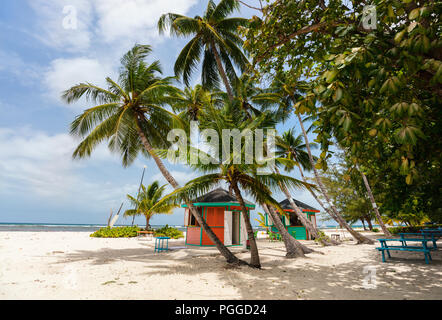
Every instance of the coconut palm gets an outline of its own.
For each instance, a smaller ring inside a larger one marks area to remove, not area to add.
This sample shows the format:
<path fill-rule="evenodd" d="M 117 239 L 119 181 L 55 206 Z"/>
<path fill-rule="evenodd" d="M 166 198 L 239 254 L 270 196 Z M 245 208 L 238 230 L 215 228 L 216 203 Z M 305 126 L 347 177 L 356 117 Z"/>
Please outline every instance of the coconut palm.
<path fill-rule="evenodd" d="M 283 213 L 277 201 L 272 198 L 272 190 L 278 189 L 279 184 L 283 183 L 290 188 L 303 188 L 310 185 L 290 177 L 275 173 L 259 174 L 258 170 L 267 166 L 268 162 L 259 163 L 254 156 L 250 163 L 245 161 L 247 150 L 245 142 L 241 141 L 240 150 L 234 151 L 230 143 L 225 141 L 219 141 L 219 144 L 211 146 L 217 150 L 224 150 L 223 155 L 204 152 L 198 149 L 198 153 L 204 153 L 206 158 L 211 161 L 188 163 L 192 168 L 206 174 L 188 182 L 186 185 L 172 193 L 171 197 L 195 198 L 224 183 L 232 190 L 242 209 L 251 250 L 251 258 L 250 265 L 259 269 L 260 265 L 258 251 L 249 217 L 244 203 L 243 192 L 253 197 L 255 201 L 264 206 L 273 206 Z M 250 121 L 245 121 L 239 116 L 244 113 L 237 107 L 237 103 L 227 104 L 221 110 L 209 105 L 204 110 L 199 119 L 200 125 L 203 129 L 212 129 L 222 137 L 222 131 L 228 129 L 232 130 L 237 129 L 243 134 L 247 129 L 251 132 L 262 127 L 268 117 L 265 113 Z M 305 252 L 313 252 L 303 246 L 293 238 L 286 245 L 288 257 L 303 256 Z M 225 150 L 226 145 L 230 145 L 229 151 Z M 287 232 L 283 226 L 281 232 Z M 239 156 L 242 161 L 237 161 Z"/>
<path fill-rule="evenodd" d="M 71 134 L 83 139 L 73 154 L 73 158 L 82 158 L 90 156 L 93 150 L 103 141 L 108 141 L 108 146 L 110 150 L 121 154 L 124 166 L 130 165 L 141 151 L 144 155 L 153 159 L 168 183 L 174 188 L 179 188 L 178 183 L 155 152 L 154 148 L 167 148 L 169 144 L 166 138 L 171 128 L 182 123 L 181 119 L 164 108 L 166 105 L 176 100 L 177 90 L 171 83 L 172 78 L 161 78 L 161 69 L 158 60 L 148 65 L 144 60 L 151 51 L 151 47 L 146 45 L 137 45 L 121 58 L 121 68 L 118 82 L 106 77 L 107 89 L 101 88 L 91 83 L 81 83 L 65 91 L 62 97 L 68 104 L 77 101 L 82 97 L 97 105 L 86 110 L 71 123 Z M 201 215 L 192 205 L 188 204 L 191 212 L 228 262 L 241 263 L 221 242 L 203 219 Z"/>
<path fill-rule="evenodd" d="M 162 15 L 158 22 L 158 28 L 161 34 L 169 28 L 171 35 L 179 37 L 193 37 L 179 54 L 174 67 L 175 74 L 182 79 L 187 87 L 190 81 L 190 77 L 197 67 L 198 63 L 202 60 L 202 74 L 201 78 L 202 84 L 205 88 L 218 88 L 220 75 L 230 99 L 233 99 L 233 93 L 230 83 L 236 79 L 235 65 L 243 72 L 248 64 L 247 59 L 240 48 L 243 46 L 243 40 L 238 36 L 237 31 L 239 27 L 247 25 L 248 21 L 246 18 L 227 17 L 239 8 L 239 2 L 235 0 L 222 0 L 216 5 L 213 0 L 209 0 L 207 6 L 206 10 L 203 16 L 187 17 L 179 14 L 169 13 Z"/>
<path fill-rule="evenodd" d="M 331 210 L 327 210 L 331 217 L 349 232 L 358 243 L 367 243 L 372 244 L 374 241 L 366 237 L 352 229 L 338 211 L 332 202 L 317 170 L 315 165 L 316 163 L 311 151 L 309 140 L 300 113 L 296 108 L 299 105 L 297 99 L 301 97 L 299 93 L 302 89 L 303 84 L 301 82 L 293 84 L 283 76 L 280 75 L 274 79 L 273 87 L 275 93 L 279 93 L 281 98 L 282 103 L 292 106 L 296 109 L 294 110 L 301 128 L 309 160 L 318 186 Z M 322 202 L 318 202 L 324 207 Z M 306 100 L 308 100 L 307 96 Z"/>
<path fill-rule="evenodd" d="M 166 185 L 160 186 L 158 181 L 154 181 L 154 182 L 146 187 L 143 185 L 141 185 L 141 191 L 137 197 L 132 196 L 128 194 L 127 198 L 134 208 L 126 210 L 123 215 L 126 217 L 131 216 L 143 215 L 146 220 L 146 231 L 150 228 L 149 222 L 153 215 L 158 214 L 173 214 L 173 209 L 178 206 L 177 204 L 164 202 L 159 206 L 156 206 L 153 211 L 152 209 L 162 198 Z"/>
<path fill-rule="evenodd" d="M 176 112 L 181 112 L 180 117 L 187 123 L 191 121 L 197 121 L 205 105 L 213 102 L 211 101 L 215 98 L 213 93 L 205 89 L 201 85 L 197 84 L 194 88 L 188 87 L 180 91 L 172 105 L 173 110 Z"/>

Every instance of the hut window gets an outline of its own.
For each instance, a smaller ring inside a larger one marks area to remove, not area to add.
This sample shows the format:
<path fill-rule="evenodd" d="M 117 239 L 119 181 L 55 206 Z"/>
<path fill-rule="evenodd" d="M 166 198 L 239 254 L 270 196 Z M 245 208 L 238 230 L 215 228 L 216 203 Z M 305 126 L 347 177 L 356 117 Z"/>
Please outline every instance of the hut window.
<path fill-rule="evenodd" d="M 302 226 L 302 224 L 300 220 L 298 218 L 295 212 L 290 212 L 290 226 Z"/>

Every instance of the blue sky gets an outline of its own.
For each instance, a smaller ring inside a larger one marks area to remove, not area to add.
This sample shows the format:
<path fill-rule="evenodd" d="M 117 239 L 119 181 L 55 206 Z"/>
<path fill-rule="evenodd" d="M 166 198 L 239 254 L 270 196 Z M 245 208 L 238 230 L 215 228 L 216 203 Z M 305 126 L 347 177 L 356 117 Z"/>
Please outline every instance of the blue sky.
<path fill-rule="evenodd" d="M 105 223 L 111 209 L 117 210 L 121 202 L 126 201 L 123 210 L 129 207 L 124 195 L 136 193 L 143 167 L 147 166 L 145 184 L 157 180 L 166 183 L 153 162 L 140 157 L 130 168 L 123 168 L 118 157 L 110 153 L 105 145 L 100 146 L 90 159 L 78 161 L 71 160 L 72 152 L 78 141 L 68 135 L 69 123 L 89 105 L 85 101 L 69 106 L 60 101 L 60 93 L 74 84 L 85 81 L 103 85 L 106 75 L 116 79 L 120 57 L 136 43 L 151 44 L 154 49 L 149 61 L 160 59 L 165 75 L 173 75 L 173 64 L 180 50 L 186 43 L 185 39 L 173 39 L 166 35 L 159 35 L 155 26 L 161 13 L 172 12 L 194 16 L 203 12 L 207 2 L 196 0 L 3 0 L 0 15 L 0 222 L 83 223 Z M 155 216 L 150 224 L 183 224 L 183 209 L 177 209 L 172 216 Z M 197 175 L 184 166 L 166 164 L 180 183 L 184 183 Z M 318 208 L 313 198 L 306 192 L 301 191 L 293 197 Z M 239 16 L 250 17 L 258 12 L 243 6 Z M 278 128 L 281 132 L 297 124 L 294 118 Z M 76 17 L 76 28 L 71 24 L 65 25 L 74 12 Z M 117 223 L 130 223 L 130 219 L 120 219 Z M 199 75 L 194 75 L 194 83 L 198 83 Z M 142 217 L 136 219 L 136 223 L 143 224 Z"/>

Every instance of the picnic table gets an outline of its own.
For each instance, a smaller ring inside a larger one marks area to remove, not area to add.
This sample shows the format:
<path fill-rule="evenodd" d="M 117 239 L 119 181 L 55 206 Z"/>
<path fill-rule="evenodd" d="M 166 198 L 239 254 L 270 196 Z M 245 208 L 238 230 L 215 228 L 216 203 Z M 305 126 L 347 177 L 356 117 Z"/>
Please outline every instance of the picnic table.
<path fill-rule="evenodd" d="M 389 258 L 391 258 L 390 251 L 391 250 L 417 252 L 423 252 L 424 254 L 426 264 L 429 264 L 429 261 L 432 260 L 431 256 L 430 251 L 437 249 L 434 247 L 430 247 L 426 244 L 433 240 L 430 238 L 394 238 L 390 239 L 377 239 L 380 243 L 381 247 L 375 248 L 382 253 L 382 261 L 386 263 L 385 254 L 385 250 Z M 400 242 L 402 245 L 390 245 L 386 242 Z M 417 242 L 422 245 L 414 245 L 412 246 L 407 243 L 410 242 Z"/>
<path fill-rule="evenodd" d="M 432 233 L 399 233 L 400 238 L 405 241 L 404 242 L 406 245 L 407 237 L 413 237 L 417 238 L 422 237 L 425 239 L 427 238 L 431 240 L 433 244 L 433 247 L 431 248 L 437 249 L 437 243 L 436 243 L 439 238 L 436 234 Z M 415 239 L 413 238 L 412 238 L 410 239 Z"/>

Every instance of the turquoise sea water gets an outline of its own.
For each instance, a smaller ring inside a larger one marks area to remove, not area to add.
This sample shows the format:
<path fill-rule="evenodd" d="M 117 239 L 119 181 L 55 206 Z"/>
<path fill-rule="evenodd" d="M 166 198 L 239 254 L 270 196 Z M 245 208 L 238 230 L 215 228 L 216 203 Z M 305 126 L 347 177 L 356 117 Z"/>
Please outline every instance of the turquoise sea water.
<path fill-rule="evenodd" d="M 40 232 L 59 232 L 63 231 L 72 232 L 94 232 L 100 228 L 105 227 L 105 225 L 91 224 L 60 224 L 38 223 L 0 223 L 0 232 L 5 231 L 17 231 Z M 186 231 L 186 227 L 179 225 L 169 225 L 176 228 L 182 231 Z M 320 225 L 319 228 L 336 228 L 336 225 L 328 225 L 324 226 Z M 155 229 L 163 227 L 165 225 L 151 225 Z M 358 228 L 362 228 L 362 225 L 353 225 L 352 227 Z M 257 227 L 253 228 L 259 230 L 264 229 Z M 372 226 L 379 228 L 376 224 Z M 121 225 L 115 225 L 118 226 L 123 226 Z"/>
<path fill-rule="evenodd" d="M 0 223 L 0 232 L 5 231 L 17 231 L 40 232 L 59 232 L 63 231 L 72 232 L 93 232 L 107 225 L 89 224 L 61 224 L 39 223 Z M 185 231 L 185 227 L 181 226 L 172 226 L 184 231 Z M 153 228 L 158 228 L 163 227 L 163 225 L 152 225 Z M 123 226 L 118 224 L 114 226 Z"/>

